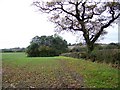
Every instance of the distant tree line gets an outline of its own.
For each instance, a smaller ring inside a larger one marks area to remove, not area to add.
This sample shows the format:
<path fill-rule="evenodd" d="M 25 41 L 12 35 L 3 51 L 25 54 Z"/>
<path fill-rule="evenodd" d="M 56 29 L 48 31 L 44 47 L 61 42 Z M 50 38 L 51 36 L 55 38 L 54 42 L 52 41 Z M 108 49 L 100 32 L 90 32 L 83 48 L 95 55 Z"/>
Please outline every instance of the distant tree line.
<path fill-rule="evenodd" d="M 16 47 L 16 48 L 3 49 L 0 50 L 3 52 L 25 52 L 25 48 Z"/>
<path fill-rule="evenodd" d="M 95 51 L 96 49 L 99 50 L 112 49 L 120 49 L 120 43 L 111 43 L 107 44 L 95 44 Z"/>
<path fill-rule="evenodd" d="M 112 49 L 120 49 L 120 43 L 113 43 L 105 44 L 99 43 L 95 43 L 95 47 L 94 50 L 99 50 Z M 68 46 L 70 50 L 68 51 L 73 52 L 78 52 L 87 51 L 87 48 L 85 44 L 80 43 L 74 44 L 70 44 L 69 42 Z M 71 47 L 72 47 L 72 48 L 71 49 Z"/>
<path fill-rule="evenodd" d="M 32 41 L 31 41 L 29 46 L 28 46 L 26 50 L 27 56 L 32 57 L 40 57 L 38 56 L 42 57 L 55 56 L 61 55 L 59 54 L 67 52 L 68 48 L 67 47 L 67 41 L 65 40 L 63 40 L 63 38 L 55 34 L 55 35 L 48 36 L 44 36 L 38 37 L 40 36 L 34 36 L 36 37 L 32 38 Z"/>

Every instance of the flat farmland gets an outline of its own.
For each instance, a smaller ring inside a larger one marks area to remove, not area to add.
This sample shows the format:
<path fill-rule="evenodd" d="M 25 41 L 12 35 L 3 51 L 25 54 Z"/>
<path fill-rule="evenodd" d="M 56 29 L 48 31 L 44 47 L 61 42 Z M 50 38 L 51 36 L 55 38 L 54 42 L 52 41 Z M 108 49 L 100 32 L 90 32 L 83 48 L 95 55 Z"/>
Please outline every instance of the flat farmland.
<path fill-rule="evenodd" d="M 2 87 L 5 88 L 117 88 L 119 83 L 119 79 L 118 81 L 119 76 L 118 74 L 120 71 L 120 70 L 113 68 L 109 65 L 101 63 L 94 63 L 88 60 L 78 59 L 67 57 L 60 56 L 56 57 L 27 57 L 25 53 L 2 53 Z"/>

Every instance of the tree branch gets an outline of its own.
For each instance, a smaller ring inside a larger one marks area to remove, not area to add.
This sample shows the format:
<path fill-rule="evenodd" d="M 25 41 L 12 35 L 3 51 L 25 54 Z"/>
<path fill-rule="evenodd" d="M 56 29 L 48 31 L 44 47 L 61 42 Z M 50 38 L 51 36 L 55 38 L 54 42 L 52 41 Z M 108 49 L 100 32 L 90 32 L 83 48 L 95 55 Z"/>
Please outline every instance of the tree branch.
<path fill-rule="evenodd" d="M 62 4 L 60 9 L 66 13 L 75 17 L 75 15 L 74 14 L 67 11 L 63 8 L 63 6 Z"/>
<path fill-rule="evenodd" d="M 83 4 L 82 2 L 83 11 L 82 16 L 82 20 L 84 20 L 85 12 L 85 6 L 86 2 L 84 2 Z"/>
<path fill-rule="evenodd" d="M 99 37 L 103 31 L 103 30 L 109 26 L 110 26 L 110 24 L 114 22 L 118 17 L 119 19 L 120 14 L 120 12 L 116 17 L 112 17 L 112 18 L 107 24 L 103 25 L 98 33 L 97 33 L 92 41 L 94 43 Z"/>
<path fill-rule="evenodd" d="M 76 4 L 70 1 L 69 0 L 69 4 L 71 4 L 76 5 Z"/>

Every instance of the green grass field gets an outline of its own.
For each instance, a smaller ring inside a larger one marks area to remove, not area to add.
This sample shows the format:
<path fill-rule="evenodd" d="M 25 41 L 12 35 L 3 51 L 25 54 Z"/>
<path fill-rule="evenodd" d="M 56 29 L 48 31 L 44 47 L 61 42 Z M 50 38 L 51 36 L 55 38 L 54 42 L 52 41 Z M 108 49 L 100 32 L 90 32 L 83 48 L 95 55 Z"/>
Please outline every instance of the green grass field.
<path fill-rule="evenodd" d="M 119 84 L 118 77 L 118 72 L 120 72 L 120 70 L 113 68 L 106 64 L 95 63 L 88 61 L 80 59 L 76 59 L 72 58 L 59 56 L 60 57 L 28 57 L 24 54 L 26 53 L 3 53 L 2 56 L 3 79 L 2 84 L 3 82 L 3 88 L 12 88 L 10 87 L 17 88 L 79 88 L 83 87 L 88 88 L 114 88 L 118 87 L 118 82 Z"/>

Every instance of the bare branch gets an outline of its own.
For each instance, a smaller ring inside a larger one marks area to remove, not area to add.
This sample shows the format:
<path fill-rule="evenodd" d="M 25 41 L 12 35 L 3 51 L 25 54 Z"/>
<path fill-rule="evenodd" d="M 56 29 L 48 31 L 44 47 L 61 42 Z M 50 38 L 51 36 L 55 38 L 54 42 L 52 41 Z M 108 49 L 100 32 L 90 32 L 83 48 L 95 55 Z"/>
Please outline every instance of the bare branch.
<path fill-rule="evenodd" d="M 82 16 L 82 20 L 84 20 L 85 12 L 85 6 L 86 2 L 84 2 L 83 4 L 82 2 L 83 11 Z"/>
<path fill-rule="evenodd" d="M 94 43 L 99 37 L 103 31 L 103 30 L 109 26 L 111 25 L 109 24 L 111 24 L 120 16 L 120 12 L 116 17 L 112 17 L 112 18 L 107 24 L 103 25 L 98 33 L 97 33 L 92 41 Z"/>
<path fill-rule="evenodd" d="M 67 11 L 63 8 L 63 5 L 61 5 L 61 10 L 68 14 L 69 14 L 75 17 L 76 16 L 72 13 Z"/>
<path fill-rule="evenodd" d="M 74 2 L 68 1 L 70 5 L 71 4 L 76 5 Z"/>

